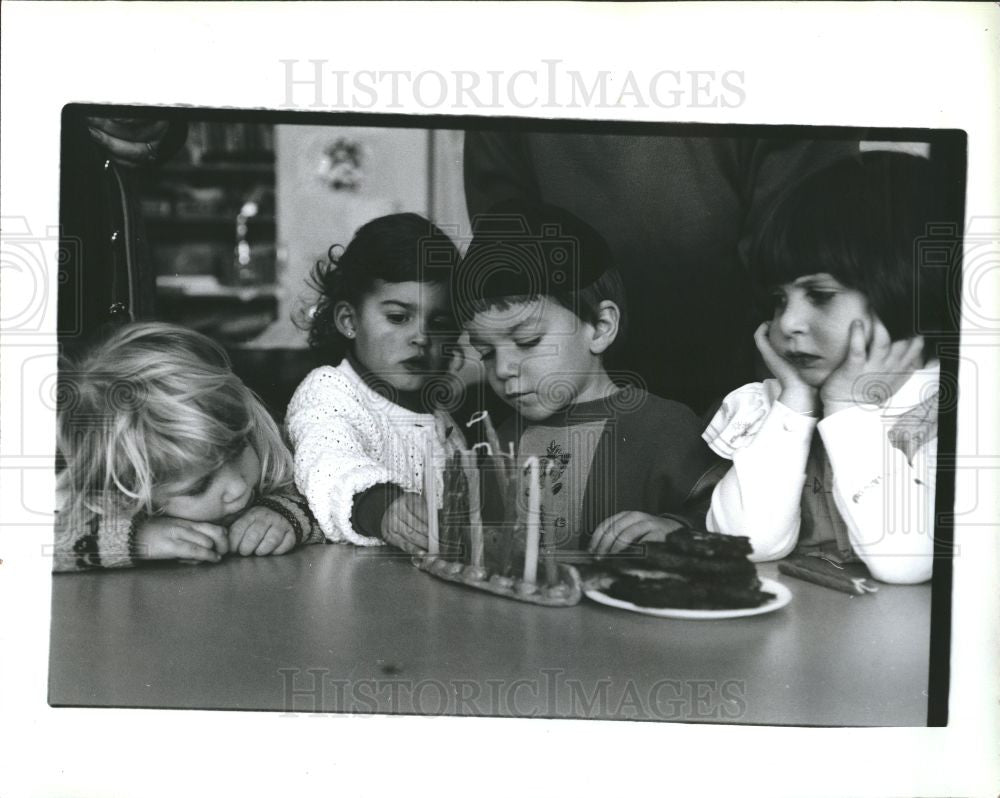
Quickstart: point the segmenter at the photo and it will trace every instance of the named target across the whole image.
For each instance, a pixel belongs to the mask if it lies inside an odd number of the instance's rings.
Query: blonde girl
[[[233,372],[224,349],[203,335],[179,326],[153,322],[123,326],[74,365],[62,369],[58,420],[59,452],[66,466],[59,476],[55,571],[130,566],[144,560],[178,559],[218,563],[225,554],[283,554],[299,543],[319,539],[305,503],[292,488],[292,460],[274,421],[258,399]]]

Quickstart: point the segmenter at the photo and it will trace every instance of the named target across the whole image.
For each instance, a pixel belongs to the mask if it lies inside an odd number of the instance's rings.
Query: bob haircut
[[[492,309],[506,310],[513,306],[546,297],[574,314],[585,323],[594,324],[598,321],[601,301],[613,301],[620,310],[619,333],[605,357],[614,356],[625,338],[627,314],[625,289],[611,251],[603,237],[590,225],[565,209],[547,204],[514,199],[501,202],[475,219],[473,239],[459,267],[453,293],[457,316],[462,324],[467,324],[477,313]]]
[[[765,292],[809,274],[827,273],[844,285],[863,293],[894,341],[921,333],[942,331],[945,309],[945,269],[928,267],[921,256],[921,242],[929,241],[930,225],[947,221],[938,203],[927,159],[897,152],[866,152],[855,158],[839,161],[804,179],[781,198],[761,228],[751,251],[751,266],[761,292],[761,305],[766,307]]]
[[[596,324],[599,319],[600,304],[604,301],[613,301],[620,310],[619,330],[616,339],[605,353],[606,359],[616,354],[624,340],[627,326],[625,289],[620,273],[615,269],[607,269],[596,281],[581,289],[564,291],[555,290],[540,292],[466,299],[461,306],[461,323],[466,324],[477,313],[493,309],[507,310],[516,305],[532,302],[545,297],[573,313],[581,320],[589,324]]]
[[[457,247],[446,234],[430,221],[415,213],[401,213],[380,217],[361,225],[345,249],[336,243],[329,248],[328,262],[317,262],[309,281],[310,286],[319,293],[319,299],[305,323],[310,347],[319,351],[335,365],[350,351],[351,342],[338,331],[335,322],[337,303],[346,302],[357,307],[379,280],[390,283],[415,282],[448,284],[459,257]],[[335,255],[338,248],[343,250],[340,256]]]
[[[218,344],[203,335],[183,327],[156,322],[130,324],[122,327],[61,375],[58,422],[58,447],[66,465],[69,511],[84,514],[122,510],[155,514],[153,490],[164,483],[217,469],[250,444],[261,460],[260,492],[267,493],[292,483],[292,460],[277,426],[257,396],[233,373],[228,356]]]

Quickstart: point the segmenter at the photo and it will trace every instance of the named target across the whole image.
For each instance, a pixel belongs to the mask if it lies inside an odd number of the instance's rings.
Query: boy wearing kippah
[[[548,542],[563,551],[590,549],[596,553],[614,552],[638,542],[664,539],[669,532],[687,524],[702,526],[712,488],[725,466],[702,442],[699,420],[688,407],[649,394],[639,386],[617,386],[604,364],[625,328],[624,290],[606,242],[589,225],[561,208],[509,201],[476,218],[473,239],[458,271],[453,292],[457,313],[481,357],[491,387],[516,413],[498,432],[501,442],[513,441],[519,461],[537,455],[547,476],[541,525]]]

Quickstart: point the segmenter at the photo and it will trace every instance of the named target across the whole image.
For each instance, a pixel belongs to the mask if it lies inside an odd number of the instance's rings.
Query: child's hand
[[[397,498],[386,510],[381,523],[382,539],[387,543],[397,547],[410,554],[421,555],[427,553],[428,543],[428,522],[425,498],[421,495],[412,493],[405,493]]]
[[[135,547],[141,559],[183,559],[196,561],[217,563],[229,550],[224,527],[205,522],[196,522],[165,516],[148,518],[137,530],[135,538]]]
[[[816,409],[817,399],[817,391],[802,380],[795,368],[775,351],[769,339],[770,322],[764,322],[757,329],[754,335],[756,345],[771,373],[779,380],[782,389],[778,400],[788,408],[800,413],[810,413]]]
[[[597,526],[592,535],[589,547],[591,552],[601,555],[617,552],[635,543],[644,542],[662,542],[669,533],[685,526],[682,522],[672,519],[635,511],[623,511],[604,520]]]
[[[820,389],[824,417],[862,403],[881,404],[888,400],[909,378],[922,363],[923,341],[921,335],[893,343],[882,321],[875,321],[871,345],[867,347],[862,321],[854,320],[850,329],[848,350],[843,361],[829,376]]]
[[[242,515],[229,527],[229,546],[233,552],[245,556],[254,555],[281,555],[295,547],[297,541],[292,525],[279,513],[267,507],[253,506]]]

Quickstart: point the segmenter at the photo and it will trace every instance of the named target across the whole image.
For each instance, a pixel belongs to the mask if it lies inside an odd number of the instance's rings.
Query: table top
[[[794,593],[791,603],[774,613],[741,619],[695,621],[649,617],[584,601],[572,608],[540,608],[438,580],[414,567],[407,556],[388,550],[317,544],[278,558],[230,557],[217,566],[173,564],[117,571],[54,575],[49,698],[52,706],[241,709],[282,711],[623,719],[794,725],[919,726],[926,725],[931,586],[881,586],[877,594],[855,597],[777,574],[774,564],[759,565],[760,575],[781,580]]]

